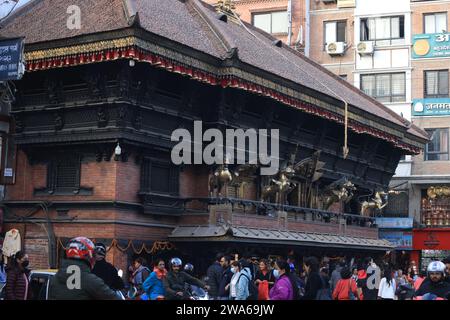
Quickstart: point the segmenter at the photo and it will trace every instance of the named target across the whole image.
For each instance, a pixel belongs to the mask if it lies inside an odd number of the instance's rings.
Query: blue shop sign
[[[4,39],[0,40],[0,81],[15,80],[19,80],[22,76],[24,72],[24,58],[23,52],[24,48],[23,43],[23,38],[16,38],[14,39]]]
[[[376,223],[380,229],[412,229],[413,227],[413,218],[376,218]]]
[[[450,57],[450,33],[436,33],[434,34],[422,34],[414,35],[412,41],[413,45],[412,54],[412,59],[431,58]]]
[[[446,116],[450,115],[450,98],[428,98],[426,99],[413,99],[412,108],[412,116]]]
[[[400,250],[412,250],[413,246],[412,245],[412,238],[413,240],[412,232],[392,231],[379,231],[379,235],[380,239],[384,239],[387,240],[395,246],[395,249]]]

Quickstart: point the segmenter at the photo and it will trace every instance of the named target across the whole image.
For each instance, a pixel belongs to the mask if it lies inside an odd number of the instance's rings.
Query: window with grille
[[[441,129],[425,129],[431,136],[430,142],[426,145],[425,152],[425,161],[436,160],[449,160],[448,147],[449,143],[448,138],[448,128]]]
[[[62,156],[51,160],[48,166],[47,189],[56,192],[71,192],[76,191],[80,189],[80,182],[81,160],[79,156],[74,156],[70,157],[66,156]]]
[[[383,210],[383,215],[387,217],[408,217],[409,215],[409,198],[408,193],[404,192],[397,195],[395,194],[390,194],[388,198],[388,203],[384,209]]]
[[[402,102],[406,101],[406,84],[405,73],[390,73],[388,74],[371,74],[361,75],[361,90],[381,102]]]
[[[447,31],[447,13],[445,12],[442,12],[438,13],[430,13],[424,14],[424,33],[428,34],[437,33],[442,33]]]
[[[391,45],[400,44],[404,43],[404,35],[405,31],[404,22],[404,16],[390,16],[392,17],[387,17],[365,18],[361,19],[361,28],[360,41],[374,41],[376,45]]]
[[[268,33],[288,33],[288,15],[287,11],[276,11],[274,12],[254,13],[252,16],[252,23],[255,27],[259,28]]]
[[[438,70],[434,71],[424,71],[424,98],[439,98],[448,97],[449,93],[449,77],[448,70]]]
[[[179,189],[179,168],[164,162],[160,161],[151,159],[144,159],[141,169],[142,170],[141,179],[141,192],[158,193],[174,195],[178,195]]]

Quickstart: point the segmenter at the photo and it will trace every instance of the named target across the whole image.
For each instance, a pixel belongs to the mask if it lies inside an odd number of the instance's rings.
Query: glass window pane
[[[375,97],[375,77],[372,75],[365,75],[361,76],[361,90],[365,93],[370,96]]]
[[[425,15],[425,28],[424,32],[427,33],[435,33],[435,16],[433,15]]]
[[[448,152],[448,130],[446,129],[439,129],[440,142],[440,146],[439,147],[441,152]]]
[[[376,95],[377,97],[390,96],[391,94],[391,85],[390,81],[391,77],[388,73],[388,75],[378,75],[376,81]]]
[[[341,21],[343,22],[337,22],[337,41],[340,42],[345,42],[346,38],[346,22]]]
[[[325,24],[325,42],[326,44],[334,42],[336,42],[336,22],[328,22],[326,23]]]
[[[432,131],[432,135],[431,136],[430,141],[427,145],[427,148],[428,152],[434,152],[439,151],[439,147],[438,149],[439,143],[439,135],[437,132],[437,130],[433,130],[435,131]]]
[[[273,13],[272,14],[272,33],[284,33],[288,32],[288,17],[287,12],[275,12]]]
[[[427,72],[426,73],[426,78],[425,76],[426,82],[426,94],[427,96],[434,95],[438,94],[437,88],[438,81],[437,72],[433,72],[429,71]]]
[[[258,15],[254,15],[254,26],[261,29],[266,32],[270,33],[271,31],[271,15],[269,14],[256,14]]]
[[[405,84],[406,86],[405,79],[405,73],[401,73],[399,74],[393,74],[392,77],[392,95],[405,95]]]
[[[437,33],[446,32],[447,30],[447,14],[445,13],[440,13],[435,15],[435,21],[436,19],[435,28],[435,32]]]
[[[360,28],[360,40],[363,41],[369,40],[369,32],[368,19],[361,19]]]
[[[395,17],[391,18],[391,38],[400,38],[400,21],[399,17]]]
[[[390,22],[390,18],[377,18],[376,21],[376,39],[390,39],[390,34],[391,34],[390,30],[391,30]]]
[[[369,19],[369,40],[373,40],[376,39],[376,20],[374,19]]]
[[[449,82],[448,71],[440,71],[439,74],[439,95],[448,95]]]

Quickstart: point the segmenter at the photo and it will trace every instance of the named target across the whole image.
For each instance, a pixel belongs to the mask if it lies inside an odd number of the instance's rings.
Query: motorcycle
[[[209,300],[209,297],[208,292],[201,288],[193,285],[188,285],[185,291],[185,296],[190,300],[198,300],[200,301]]]

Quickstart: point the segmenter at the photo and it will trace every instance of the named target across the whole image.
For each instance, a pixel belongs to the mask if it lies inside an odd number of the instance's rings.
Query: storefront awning
[[[243,227],[215,226],[179,226],[169,235],[169,239],[174,242],[199,241],[230,242],[236,242],[278,244],[283,244],[306,246],[361,249],[372,250],[391,250],[395,247],[387,240],[363,238],[325,234],[275,230],[269,229],[262,229]]]

